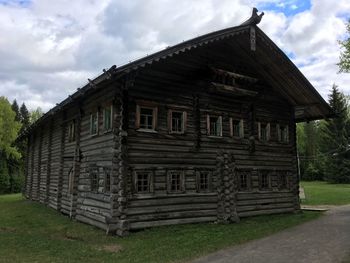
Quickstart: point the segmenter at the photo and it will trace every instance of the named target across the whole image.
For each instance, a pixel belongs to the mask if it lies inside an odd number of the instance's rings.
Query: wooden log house
[[[240,218],[264,214],[294,212],[300,210],[296,150],[296,122],[325,118],[331,115],[331,109],[315,89],[291,61],[256,24],[262,19],[255,8],[252,17],[241,25],[213,32],[184,42],[120,67],[112,67],[70,96],[48,112],[20,137],[28,139],[24,194],[26,198],[45,204],[79,221],[96,226],[109,232],[124,236],[131,230],[163,225],[204,222],[238,222]]]

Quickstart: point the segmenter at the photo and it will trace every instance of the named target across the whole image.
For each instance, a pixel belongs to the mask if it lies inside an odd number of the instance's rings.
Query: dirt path
[[[350,205],[333,208],[325,213],[326,215],[316,220],[286,230],[262,239],[253,241],[248,243],[223,250],[217,252],[196,260],[192,263],[229,263],[256,263],[254,262],[263,263],[297,263],[301,262],[314,263],[327,263],[348,262],[350,253]]]

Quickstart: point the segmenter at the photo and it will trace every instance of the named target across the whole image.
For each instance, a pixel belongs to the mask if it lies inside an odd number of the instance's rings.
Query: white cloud
[[[86,79],[96,76],[103,68],[107,68],[114,64],[119,65],[193,37],[230,26],[237,25],[249,18],[252,6],[262,7],[271,5],[273,6],[299,10],[300,0],[281,1],[277,0],[196,0],[192,1],[178,0],[150,0],[146,2],[139,0],[130,1],[92,0],[59,1],[37,0],[25,6],[13,4],[0,6],[0,35],[5,37],[0,38],[0,59],[6,63],[0,63],[0,95],[5,95],[11,100],[17,98],[20,102],[25,101],[31,109],[39,106],[47,110],[86,83]],[[265,15],[260,26],[277,45],[293,56],[294,62],[298,64],[303,72],[320,92],[325,96],[333,81],[346,91],[350,93],[350,87],[346,86],[350,79],[349,74],[336,75],[339,50],[337,41],[345,34],[344,17],[350,15],[350,2],[345,0],[336,1],[314,0],[311,9],[292,15],[273,10],[265,10]]]

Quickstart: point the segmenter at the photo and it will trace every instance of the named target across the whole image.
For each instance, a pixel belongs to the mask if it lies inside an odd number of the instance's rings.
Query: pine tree
[[[20,108],[20,114],[22,126],[22,128],[20,132],[22,132],[28,129],[30,125],[30,115],[28,110],[25,104],[23,103]]]
[[[327,180],[331,182],[343,183],[350,182],[350,161],[344,153],[346,153],[349,146],[349,125],[348,106],[346,98],[342,92],[340,92],[336,85],[333,85],[331,93],[329,96],[329,103],[331,107],[336,115],[336,117],[325,121],[323,128],[322,149],[326,156],[325,175]]]
[[[15,99],[12,104],[11,106],[12,110],[16,113],[15,121],[20,122],[21,122],[21,118],[18,104],[16,100],[17,99]]]

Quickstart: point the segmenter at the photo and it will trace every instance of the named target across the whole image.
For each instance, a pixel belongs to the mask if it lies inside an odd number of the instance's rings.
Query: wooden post
[[[74,155],[73,172],[73,187],[72,192],[70,198],[71,198],[70,203],[71,207],[70,208],[70,216],[71,218],[75,218],[76,214],[77,201],[78,191],[78,186],[80,173],[81,155],[80,144],[81,122],[82,117],[83,113],[81,108],[79,105],[79,113],[76,121],[75,134],[75,151]]]
[[[235,172],[235,161],[232,153],[228,152],[219,151],[217,156],[216,173],[217,178],[218,204],[218,216],[217,221],[220,223],[239,222],[239,219],[236,207],[237,200],[238,182]]]
[[[129,112],[128,106],[129,104],[129,95],[128,93],[129,87],[133,86],[135,75],[130,74],[125,78],[123,83],[120,89],[119,98],[119,127],[114,134],[115,146],[115,157],[113,160],[113,176],[116,180],[116,189],[112,191],[112,198],[111,196],[112,207],[117,207],[117,212],[112,209],[113,216],[117,215],[116,216],[116,234],[120,236],[124,236],[128,234],[129,230],[129,222],[127,219],[126,211],[127,205],[127,191],[128,169],[128,150],[127,143],[128,135],[127,130],[128,132]]]
[[[292,165],[292,174],[291,172],[292,180],[291,191],[293,192],[295,200],[294,203],[294,207],[296,212],[300,212],[300,206],[299,189],[299,185],[300,183],[298,173],[298,162],[297,158],[296,139],[296,124],[292,121],[291,120],[290,126],[293,130],[293,135],[291,143],[293,144],[292,149],[293,154]],[[288,174],[285,175],[288,176]]]

